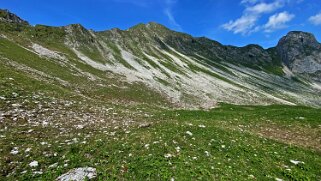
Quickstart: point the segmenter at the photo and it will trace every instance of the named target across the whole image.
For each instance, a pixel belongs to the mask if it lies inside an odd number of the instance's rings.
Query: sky
[[[248,44],[258,44],[266,48],[275,46],[280,38],[285,35],[290,31],[306,31],[314,34],[319,41],[321,40],[321,0],[0,0],[0,9],[7,9],[28,21],[31,25],[41,24],[53,26],[62,26],[70,24],[80,23],[87,28],[99,31],[115,28],[119,28],[124,30],[140,23],[156,22],[164,25],[173,30],[190,34],[197,37],[204,36],[220,42],[225,45],[244,46]]]

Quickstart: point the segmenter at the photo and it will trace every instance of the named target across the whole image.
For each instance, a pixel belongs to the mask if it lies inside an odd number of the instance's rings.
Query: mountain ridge
[[[236,104],[269,104],[273,103],[290,104],[300,104],[318,106],[320,97],[320,79],[321,65],[319,57],[319,42],[308,33],[300,32],[290,32],[280,40],[278,46],[266,49],[258,45],[252,44],[243,47],[227,46],[204,37],[194,37],[185,33],[176,32],[156,23],[139,24],[126,30],[114,29],[103,31],[88,30],[80,24],[75,24],[59,27],[53,27],[42,25],[31,26],[15,21],[4,21],[0,33],[9,42],[33,52],[40,56],[51,60],[56,64],[60,64],[63,60],[67,75],[70,70],[77,69],[78,73],[90,79],[95,77],[88,72],[102,71],[104,75],[99,78],[107,82],[102,86],[110,86],[107,77],[119,77],[116,84],[126,84],[130,87],[142,84],[147,88],[141,87],[143,92],[159,95],[171,103],[180,107],[209,107],[214,106],[219,102],[226,102]],[[300,45],[292,38],[297,36],[307,40],[307,44]],[[78,87],[72,82],[67,81],[72,88],[83,89],[82,92],[87,92],[85,83],[83,88]],[[10,56],[3,53],[5,58],[15,61]],[[65,80],[58,73],[53,76]],[[123,99],[124,95],[117,95],[118,99]],[[81,69],[84,65],[92,68]],[[112,91],[121,92],[117,87]],[[95,84],[95,81],[91,81],[87,84]],[[298,51],[301,56],[295,56]],[[131,87],[128,91],[133,91]]]

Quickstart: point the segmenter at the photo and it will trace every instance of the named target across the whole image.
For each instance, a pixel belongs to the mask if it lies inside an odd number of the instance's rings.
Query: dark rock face
[[[290,32],[279,41],[277,48],[278,53],[281,58],[282,62],[290,68],[294,73],[307,74],[312,74],[318,72],[316,71],[321,71],[321,45],[316,39],[313,34],[303,32],[293,31],[295,32]]]
[[[1,10],[0,8],[0,21],[2,21],[10,23],[15,23],[20,24],[27,25],[30,24],[26,21],[22,19],[16,15],[12,13],[7,10]]]

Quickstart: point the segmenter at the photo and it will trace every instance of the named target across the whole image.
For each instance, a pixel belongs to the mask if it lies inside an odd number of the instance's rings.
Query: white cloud
[[[255,25],[258,18],[257,16],[253,15],[243,15],[243,16],[236,20],[232,21],[232,20],[227,23],[222,25],[223,28],[229,31],[231,31],[235,33],[236,34],[240,33],[244,35],[250,33],[253,28]]]
[[[178,0],[166,0],[164,1],[165,3],[164,14],[166,15],[171,25],[175,27],[177,30],[181,31],[182,29],[182,27],[177,22],[173,14],[172,9],[173,5],[178,2],[176,1]]]
[[[266,14],[271,13],[284,6],[284,0],[274,0],[276,1],[270,3],[260,2],[257,0],[242,0],[240,4],[244,4],[246,8],[245,9],[241,17],[235,20],[231,20],[228,22],[222,25],[222,27],[228,31],[231,31],[236,34],[241,33],[239,34],[246,35],[251,34],[251,33],[259,31],[260,27],[256,24],[263,14]]]
[[[276,1],[272,3],[265,3],[263,2],[255,5],[251,7],[247,7],[245,11],[249,12],[250,13],[258,14],[269,13],[274,11],[282,7],[283,5],[284,4],[279,1]]]
[[[321,11],[320,13],[310,17],[309,20],[309,22],[315,25],[321,25]]]
[[[171,23],[171,25],[175,26],[178,30],[182,30],[181,26],[179,25],[174,17],[170,8],[166,8],[165,10],[164,8],[164,13],[167,17],[168,18],[170,23]]]
[[[272,32],[276,30],[285,28],[287,27],[286,23],[292,20],[295,16],[294,14],[291,14],[285,11],[284,12],[278,13],[271,16],[270,16],[268,21],[264,26],[264,31],[267,32]]]
[[[241,3],[242,4],[254,4],[258,2],[258,0],[242,0]]]

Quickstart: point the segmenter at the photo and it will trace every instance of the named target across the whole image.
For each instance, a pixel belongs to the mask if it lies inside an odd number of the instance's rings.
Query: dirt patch
[[[312,128],[296,127],[280,127],[276,125],[266,125],[258,127],[255,129],[251,130],[251,132],[254,132],[259,135],[265,137],[272,139],[289,144],[291,145],[291,144],[308,148],[315,150],[321,153],[321,138],[320,131],[321,130]]]

